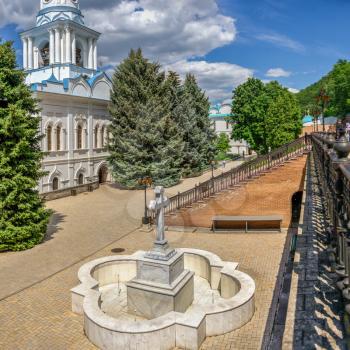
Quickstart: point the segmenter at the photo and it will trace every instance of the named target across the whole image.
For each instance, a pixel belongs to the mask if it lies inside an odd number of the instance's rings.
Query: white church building
[[[232,109],[231,104],[224,103],[222,104],[217,104],[210,107],[209,117],[211,120],[215,131],[218,136],[223,133],[227,135],[230,139],[230,144],[231,148],[230,152],[233,154],[242,155],[247,155],[251,153],[250,148],[248,144],[245,140],[232,140],[231,138],[233,127],[232,120],[231,122],[232,116]]]
[[[23,45],[23,67],[27,74],[26,83],[30,86],[34,96],[39,100],[41,123],[41,132],[44,136],[41,147],[45,154],[42,166],[47,175],[42,178],[39,184],[39,192],[44,193],[105,182],[109,177],[106,159],[107,155],[106,144],[109,119],[108,112],[108,106],[110,99],[111,81],[104,72],[98,70],[97,53],[97,42],[100,34],[84,25],[84,18],[80,10],[78,0],[40,0],[40,10],[37,15],[35,27],[25,31],[20,34]]]

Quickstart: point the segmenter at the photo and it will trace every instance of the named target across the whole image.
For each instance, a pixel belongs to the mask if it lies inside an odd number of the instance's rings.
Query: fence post
[[[177,208],[179,211],[180,207],[180,197],[181,193],[179,192],[178,191],[177,198]]]

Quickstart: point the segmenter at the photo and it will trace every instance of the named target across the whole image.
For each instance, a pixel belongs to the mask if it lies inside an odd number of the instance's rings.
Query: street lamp
[[[311,111],[312,117],[313,115],[314,128],[314,132],[318,132],[318,119],[321,112],[320,111],[320,110],[318,106],[313,106],[312,110]]]
[[[147,198],[147,187],[152,185],[153,182],[151,177],[147,176],[148,177],[141,178],[137,181],[140,186],[144,186],[144,217],[142,218],[142,222],[144,225],[148,225],[150,223],[150,219],[148,215]]]
[[[327,94],[326,96],[326,92],[323,87],[316,98],[316,99],[321,108],[321,115],[323,128],[323,132],[325,132],[325,131],[324,112],[330,99],[330,98]]]

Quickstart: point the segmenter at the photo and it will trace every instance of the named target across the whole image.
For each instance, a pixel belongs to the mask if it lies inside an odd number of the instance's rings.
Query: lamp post
[[[138,182],[140,186],[144,186],[144,217],[142,218],[142,222],[144,225],[148,225],[150,223],[150,219],[148,215],[147,198],[147,187],[152,185],[153,182],[151,177],[147,176],[148,177],[140,178],[138,181]]]
[[[315,107],[314,105],[311,111],[312,117],[313,115],[314,127],[314,132],[318,132],[318,118],[321,112],[320,111],[319,107],[315,105]]]
[[[330,99],[330,98],[326,93],[323,87],[316,98],[316,99],[321,108],[322,127],[324,129],[321,131],[325,132],[325,131],[324,112]]]

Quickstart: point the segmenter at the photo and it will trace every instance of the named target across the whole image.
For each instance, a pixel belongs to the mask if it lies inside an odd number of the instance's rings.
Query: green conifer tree
[[[165,74],[160,72],[160,64],[149,62],[142,54],[140,49],[136,51],[132,50],[127,58],[118,66],[112,79],[113,85],[111,97],[110,113],[112,121],[110,131],[112,136],[109,145],[110,154],[109,159],[114,178],[118,183],[129,188],[135,188],[139,179],[149,175],[157,185],[170,186],[178,183],[181,176],[182,147],[182,138],[177,125],[171,118],[170,105],[165,82]]]
[[[183,95],[182,100],[186,118],[183,127],[185,134],[186,147],[183,167],[186,175],[196,175],[202,172],[210,163],[214,159],[216,152],[215,142],[216,137],[209,118],[209,112],[210,104],[208,99],[205,94],[198,85],[193,74],[187,74],[183,87]]]
[[[42,176],[41,167],[42,153],[39,146],[41,137],[38,133],[40,120],[35,115],[38,111],[36,102],[32,97],[30,91],[24,82],[25,74],[17,69],[15,52],[11,42],[0,43],[0,251],[11,250],[21,250],[30,248],[41,241],[45,235],[49,214],[45,209],[36,189],[38,181]]]

